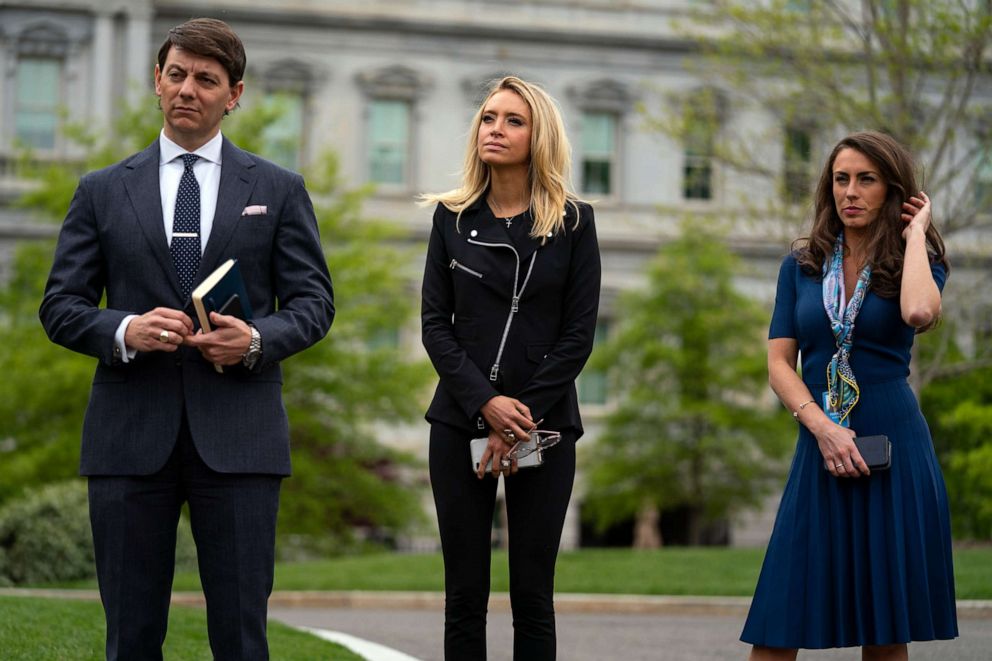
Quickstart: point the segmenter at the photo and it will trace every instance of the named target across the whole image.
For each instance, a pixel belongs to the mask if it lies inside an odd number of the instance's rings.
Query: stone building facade
[[[689,212],[733,218],[742,198],[780,194],[771,183],[729,176],[712,157],[712,135],[683,145],[648,127],[641,109],[663,107],[671,92],[691,92],[701,86],[685,63],[694,56],[693,44],[680,37],[673,24],[693,2],[689,0],[507,0],[496,4],[477,0],[283,0],[209,0],[195,3],[181,0],[0,0],[0,263],[16,241],[52,234],[54,228],[38,224],[10,204],[26,184],[18,177],[16,146],[30,145],[37,160],[78,157],[61,129],[68,121],[108,130],[124,99],[135,104],[150,91],[155,53],[167,29],[193,16],[214,16],[228,21],[245,41],[249,61],[244,111],[270,95],[280,95],[289,112],[267,133],[285,166],[302,168],[327,148],[337,151],[346,180],[353,185],[373,181],[378,189],[365,208],[372,215],[404,223],[413,242],[426,239],[431,213],[413,203],[415,193],[454,188],[463,155],[468,125],[486,81],[509,72],[542,84],[561,104],[574,150],[574,187],[595,203],[604,265],[603,333],[608,332],[617,293],[642,282],[642,266],[677,229],[679,220]],[[787,243],[759,222],[733,227],[732,244],[758,275],[740,279],[743,288],[764,301],[771,300],[778,261]],[[595,437],[610,402],[603,375],[583,375],[581,391],[590,437]],[[763,543],[771,529],[767,513],[736,522],[730,536],[735,543]],[[747,108],[724,107],[720,119],[721,132],[768,122],[767,118]],[[404,448],[425,454],[427,425],[419,424],[388,434]],[[768,142],[764,163],[785,168],[787,153],[783,142]],[[571,516],[563,545],[579,543],[577,515]],[[399,340],[422,354],[416,326]],[[816,151],[807,147],[800,159],[800,177]]]

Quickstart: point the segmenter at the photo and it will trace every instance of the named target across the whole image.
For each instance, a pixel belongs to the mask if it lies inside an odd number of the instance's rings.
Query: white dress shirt
[[[193,172],[200,188],[200,242],[202,255],[209,238],[216,209],[220,181],[223,135],[219,132],[212,139],[193,152],[200,157],[193,165]],[[160,149],[159,178],[164,227],[168,243],[171,245],[176,200],[179,184],[184,168],[181,156],[188,152],[166,136],[163,129],[159,141]],[[131,320],[137,316],[132,314],[123,319],[115,334],[115,342],[125,363],[134,358],[136,351],[126,346],[124,340],[127,327]]]

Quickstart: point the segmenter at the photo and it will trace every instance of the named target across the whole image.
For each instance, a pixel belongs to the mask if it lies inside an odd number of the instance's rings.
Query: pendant
[[[506,224],[506,228],[510,228],[514,217],[509,217],[504,219]]]

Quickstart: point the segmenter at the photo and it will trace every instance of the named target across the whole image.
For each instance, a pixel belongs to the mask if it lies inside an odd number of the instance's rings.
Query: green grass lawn
[[[0,596],[0,655],[5,661],[66,660],[79,661],[104,659],[104,623],[102,607],[99,603],[91,602]],[[169,629],[164,648],[165,660],[212,660],[207,638],[205,613],[201,609],[174,607],[170,611]],[[328,659],[336,661],[362,661],[360,657],[341,647],[275,622],[269,622],[270,653],[272,658],[289,661],[296,660]]]
[[[623,549],[592,549],[563,553],[559,557],[556,575],[556,591],[560,593],[593,593],[673,595],[751,596],[764,554],[764,549],[708,547],[704,548],[667,548],[650,551]],[[381,553],[377,554],[339,557],[321,561],[277,564],[275,579],[275,590],[354,590],[443,591],[443,566],[440,554],[415,554]],[[954,555],[957,597],[963,599],[992,599],[992,546],[955,549]],[[506,552],[494,551],[492,562],[492,590],[509,591]],[[196,573],[177,573],[174,586],[177,591],[196,591],[201,588]],[[95,581],[73,584],[67,587],[95,587]]]
[[[764,549],[713,548],[669,548],[651,551],[624,549],[595,549],[564,553],[559,556],[556,575],[556,591],[560,593],[617,593],[626,594],[751,596],[764,554]],[[370,590],[443,591],[443,564],[439,554],[406,554],[384,553],[335,558],[324,561],[276,565],[275,590]],[[954,557],[958,598],[992,599],[992,547],[956,549]],[[493,552],[491,588],[495,591],[509,591],[506,552]],[[184,573],[176,576],[175,590],[200,590],[196,574]]]

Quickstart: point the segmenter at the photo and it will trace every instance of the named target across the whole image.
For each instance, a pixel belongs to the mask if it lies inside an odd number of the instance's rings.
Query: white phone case
[[[527,450],[531,452],[522,457],[518,461],[518,468],[538,467],[543,463],[542,451],[537,448],[537,440],[532,436],[528,441],[519,443],[518,451]],[[472,468],[473,472],[478,472],[479,465],[483,454],[488,444],[488,437],[473,439],[470,443],[470,448]],[[492,468],[491,458],[486,467],[486,472],[490,472]]]

